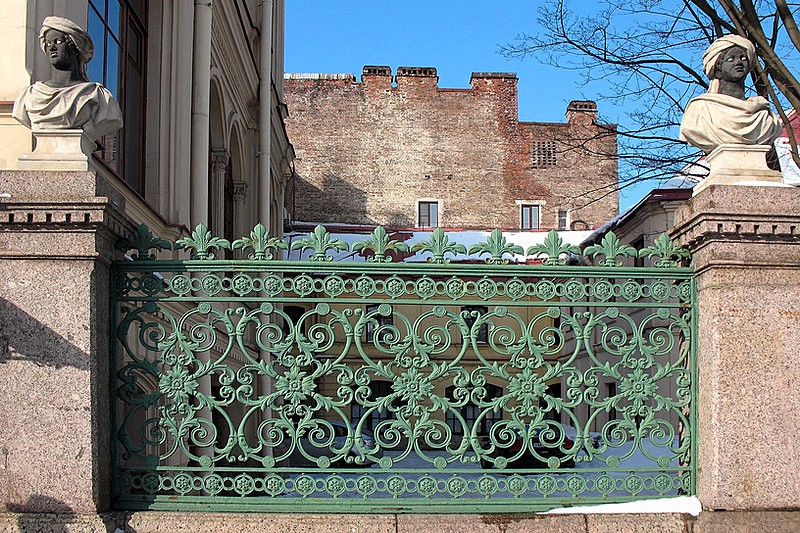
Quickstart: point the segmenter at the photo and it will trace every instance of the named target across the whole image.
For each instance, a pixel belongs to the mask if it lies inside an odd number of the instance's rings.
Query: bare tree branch
[[[677,140],[677,129],[687,102],[709,87],[699,58],[710,43],[728,32],[743,35],[752,41],[763,64],[753,73],[751,89],[770,98],[788,128],[788,114],[781,108],[787,104],[800,111],[800,85],[788,64],[781,59],[776,50],[800,52],[800,34],[793,12],[797,7],[778,0],[773,4],[765,0],[600,0],[595,11],[570,12],[568,0],[547,0],[539,12],[537,33],[522,33],[511,43],[501,47],[501,53],[510,58],[533,57],[542,63],[580,72],[579,87],[597,89],[595,100],[626,107],[625,118],[617,128],[620,189],[645,180],[665,180],[677,175],[698,174],[693,167],[701,153]],[[573,144],[572,150],[591,150],[590,142]],[[790,134],[794,159],[800,163],[794,139]],[[787,36],[792,45],[780,45],[781,36]]]

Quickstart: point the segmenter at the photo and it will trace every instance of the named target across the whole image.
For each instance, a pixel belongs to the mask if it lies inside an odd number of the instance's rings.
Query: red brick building
[[[616,126],[597,123],[597,104],[587,101],[572,101],[567,108],[566,123],[521,122],[518,117],[517,76],[513,73],[472,73],[470,89],[440,89],[435,68],[399,68],[393,82],[391,68],[366,66],[359,84],[353,75],[286,74],[285,91],[288,110],[287,129],[297,155],[291,193],[287,193],[287,207],[293,220],[413,227],[532,229],[584,229],[602,224],[618,213]]]

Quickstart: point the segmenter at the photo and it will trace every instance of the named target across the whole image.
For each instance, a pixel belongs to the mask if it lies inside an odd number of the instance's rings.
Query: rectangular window
[[[383,342],[389,332],[387,329],[381,329],[381,326],[389,325],[393,325],[393,317],[390,313],[387,317],[376,313],[378,305],[367,305],[366,310],[367,314],[375,313],[375,315],[366,323],[366,342],[370,343],[375,341],[375,332],[379,331],[378,340]]]
[[[385,408],[380,410],[372,408],[370,405],[361,405],[365,403],[371,404],[394,393],[391,387],[391,383],[387,381],[374,381],[369,384],[369,395],[365,402],[363,398],[357,399],[357,401],[351,404],[351,419],[354,427],[358,424],[361,419],[365,417],[364,427],[372,431],[382,421],[395,418],[395,412]],[[392,406],[397,406],[397,400],[392,400]]]
[[[607,390],[607,398],[614,398],[617,394],[617,386],[616,382],[610,382],[606,384]],[[609,420],[617,420],[617,410],[613,407],[609,409]]]
[[[122,111],[124,124],[122,129],[101,139],[98,157],[135,191],[144,194],[144,153],[146,65],[145,60],[147,53],[147,9],[146,0],[89,0],[87,29],[94,43],[95,49],[94,59],[86,66],[90,80],[104,85],[118,101]]]
[[[566,208],[558,208],[558,230],[563,231],[568,230],[569,226],[569,210]]]
[[[631,242],[631,246],[633,246],[636,250],[640,250],[644,248],[644,236],[642,236],[635,240],[636,241]],[[644,257],[635,256],[634,261],[634,266],[639,267],[645,267],[645,261]]]
[[[420,201],[418,210],[419,220],[419,227],[430,227],[434,228],[439,226],[439,205],[437,201]]]
[[[521,230],[536,230],[540,228],[540,206],[532,204],[521,204]]]
[[[488,307],[484,306],[465,306],[461,308],[461,314],[467,326],[471,329],[480,316],[485,315],[488,311]],[[478,344],[485,344],[488,340],[488,323],[481,323],[477,330],[475,339]]]

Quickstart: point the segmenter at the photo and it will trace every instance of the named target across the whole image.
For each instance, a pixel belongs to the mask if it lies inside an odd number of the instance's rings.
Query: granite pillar
[[[115,242],[133,226],[121,213],[125,202],[104,179],[91,172],[0,171],[0,192],[11,196],[0,200],[0,510],[27,516],[31,513],[53,513],[64,516],[103,512],[109,508],[110,486],[109,299],[110,282],[109,269]]]
[[[797,430],[800,425],[800,188],[711,185],[694,197],[677,212],[672,237],[692,250],[698,293],[698,496],[705,510],[780,510],[800,508],[800,464]]]

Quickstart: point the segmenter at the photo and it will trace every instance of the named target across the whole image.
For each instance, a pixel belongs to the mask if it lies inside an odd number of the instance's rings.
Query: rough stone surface
[[[125,516],[119,513],[97,514],[80,514],[64,512],[63,513],[37,514],[0,513],[0,533],[112,533],[118,528],[125,528]]]
[[[565,533],[579,531],[585,531],[585,518],[581,515],[552,515],[487,514],[483,515],[397,515],[397,533],[453,533],[464,532],[487,533],[519,533],[523,532],[540,533]]]
[[[800,531],[800,512],[702,512],[698,518],[685,514],[611,514],[539,515],[535,514],[461,515],[349,515],[236,513],[172,512],[145,511],[130,514],[120,513],[88,514],[62,513],[38,514],[0,513],[0,533],[113,532],[118,528],[128,533],[164,533],[181,532],[232,533],[256,531],[267,533],[527,533],[783,533]]]
[[[141,512],[133,513],[125,528],[126,533],[167,533],[190,532],[219,533],[253,531],[268,533],[310,533],[314,532],[337,533],[393,533],[397,531],[395,515],[325,515],[301,514],[188,513]]]
[[[110,491],[110,412],[108,380],[109,262],[118,230],[127,224],[105,197],[94,196],[105,184],[86,173],[1,172],[0,185],[13,196],[0,204],[0,443],[0,510],[18,513],[57,513],[66,517],[108,510]],[[46,204],[44,190],[58,189],[53,180],[63,177],[66,185]]]
[[[701,513],[694,524],[692,533],[792,533],[800,531],[800,512],[717,512],[715,513]]]
[[[664,533],[691,533],[693,519],[692,515],[672,514],[598,514],[594,515],[586,515],[586,533],[649,533],[653,532]]]
[[[800,460],[794,428],[800,426],[800,297],[800,189],[729,186],[712,186],[695,197],[676,214],[675,238],[693,249],[699,301],[698,334],[698,497],[707,510],[800,509]]]
[[[541,229],[557,228],[559,207],[571,209],[569,222],[590,227],[604,223],[618,212],[616,145],[616,128],[597,124],[597,109],[593,102],[572,102],[565,123],[519,122],[516,74],[474,73],[470,89],[439,89],[434,69],[421,69],[419,74],[398,73],[394,87],[389,69],[373,69],[383,75],[365,73],[362,83],[349,76],[290,77],[284,81],[288,109],[287,130],[297,153],[294,195],[287,193],[287,207],[297,221],[417,226],[417,200],[439,200],[439,226],[455,228],[491,228],[518,229],[521,224],[520,203],[541,202]]]

